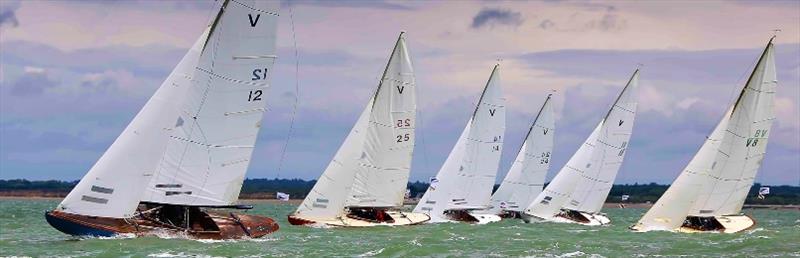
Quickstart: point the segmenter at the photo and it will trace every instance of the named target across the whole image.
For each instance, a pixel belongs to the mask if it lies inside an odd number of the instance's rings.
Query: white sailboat
[[[296,212],[288,217],[290,223],[294,225],[313,224],[323,224],[335,226],[360,227],[387,225],[407,225],[416,224],[429,220],[429,216],[419,213],[402,212],[397,208],[402,206],[409,175],[415,139],[416,113],[416,86],[411,60],[406,45],[405,33],[401,33],[396,43],[377,89],[353,128],[328,166]]]
[[[53,227],[68,234],[107,236],[122,233],[146,234],[155,230],[187,233],[193,237],[217,238],[259,237],[278,229],[277,223],[267,217],[229,213],[220,214],[208,211],[209,208],[243,208],[236,204],[266,107],[266,94],[275,60],[278,3],[254,0],[228,0],[222,4],[216,17],[156,92],[111,146],[55,210],[47,213],[46,219]]]
[[[550,159],[553,148],[555,129],[554,114],[551,102],[552,94],[549,94],[529,129],[514,162],[506,176],[497,190],[491,197],[491,207],[489,213],[511,218],[520,218],[522,212],[539,194],[542,190],[546,174],[550,166]]]
[[[680,175],[654,205],[631,229],[637,231],[663,230],[685,232],[716,232],[733,233],[745,230],[755,225],[754,219],[741,213],[742,207],[764,157],[768,140],[768,133],[774,120],[774,97],[777,86],[777,79],[772,39],[771,38],[735,103],[729,109],[700,149]]]
[[[440,222],[457,221],[482,224],[501,220],[499,216],[492,214],[482,214],[477,211],[489,208],[491,195],[498,168],[505,128],[505,101],[499,81],[499,65],[495,65],[472,116],[448,157],[428,189],[415,208],[413,212],[424,213],[431,216],[431,222]]]
[[[617,173],[623,161],[633,127],[637,105],[636,91],[638,86],[639,69],[637,69],[632,76],[606,115],[583,144],[545,189],[533,201],[524,211],[523,218],[527,221],[547,221],[576,223],[588,225],[602,225],[610,223],[610,219],[600,212],[603,204],[612,186]]]

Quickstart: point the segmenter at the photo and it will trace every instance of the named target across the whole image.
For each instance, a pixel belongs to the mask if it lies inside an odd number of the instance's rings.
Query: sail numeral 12
[[[249,94],[248,101],[258,101],[262,100],[261,96],[262,94],[262,90],[257,90],[253,91],[251,90]]]

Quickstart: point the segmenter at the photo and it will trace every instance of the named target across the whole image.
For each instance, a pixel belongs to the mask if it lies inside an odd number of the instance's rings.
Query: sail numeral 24
[[[261,96],[263,92],[261,91],[263,90],[255,90],[253,91],[251,90],[248,97],[248,101],[258,101],[262,100]]]
[[[543,152],[540,157],[540,164],[545,164],[549,163],[549,159],[551,154],[550,152]]]
[[[396,138],[396,142],[398,143],[405,142],[410,140],[410,134],[405,134],[401,135],[397,135]]]

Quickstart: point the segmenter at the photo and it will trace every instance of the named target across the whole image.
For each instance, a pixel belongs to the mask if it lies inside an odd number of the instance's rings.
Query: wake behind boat
[[[637,105],[636,91],[638,87],[638,80],[639,70],[637,69],[633,74],[608,112],[583,144],[570,159],[549,184],[523,212],[522,217],[526,222],[537,221],[567,222],[593,226],[598,225],[604,225],[610,223],[610,219],[600,211],[610,191],[617,173],[623,161],[632,131]]]
[[[431,218],[425,214],[399,211],[402,206],[410,170],[415,139],[416,113],[416,86],[411,60],[405,42],[405,33],[401,33],[396,43],[377,89],[353,128],[320,178],[294,214],[288,216],[289,222],[294,225],[320,224],[332,226],[355,227],[412,225],[427,221]]]
[[[483,224],[502,220],[499,216],[494,214],[486,214],[484,210],[489,207],[492,190],[497,173],[505,129],[505,102],[499,80],[499,65],[495,65],[472,116],[448,157],[413,211],[431,215],[431,222],[462,222]]]
[[[46,213],[46,219],[51,226],[67,234],[85,236],[109,236],[126,233],[148,235],[160,232],[183,234],[196,238],[225,239],[263,236],[278,230],[278,223],[267,217],[212,210],[250,208],[236,204],[252,153],[266,105],[265,99],[275,58],[278,2],[252,0],[228,0],[223,3],[213,21],[147,103],[110,147],[55,210]]]
[[[712,232],[735,233],[752,227],[756,224],[752,218],[741,213],[743,205],[766,153],[766,146],[768,142],[768,133],[774,121],[774,98],[777,87],[777,78],[772,37],[769,41],[748,80],[735,102],[729,109],[694,157],[680,175],[654,205],[631,229],[637,231],[664,230],[682,232]]]

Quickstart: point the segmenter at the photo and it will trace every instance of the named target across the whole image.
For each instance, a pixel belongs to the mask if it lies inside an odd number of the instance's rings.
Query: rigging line
[[[280,178],[280,172],[282,171],[283,163],[285,159],[287,148],[291,138],[298,108],[299,98],[300,93],[299,76],[299,53],[298,49],[294,22],[293,15],[293,11],[292,4],[290,1],[288,4],[289,9],[290,27],[291,27],[294,50],[295,60],[295,95],[289,127],[284,145],[282,149],[277,171],[276,178]]]
[[[423,113],[421,108],[417,108],[417,113],[419,114],[419,118],[420,130],[419,130],[421,146],[422,150],[423,162],[425,170],[426,171],[430,171],[429,160],[427,153],[428,154],[425,142],[424,131],[424,125],[423,121],[424,121]],[[419,102],[423,102],[418,98]]]

